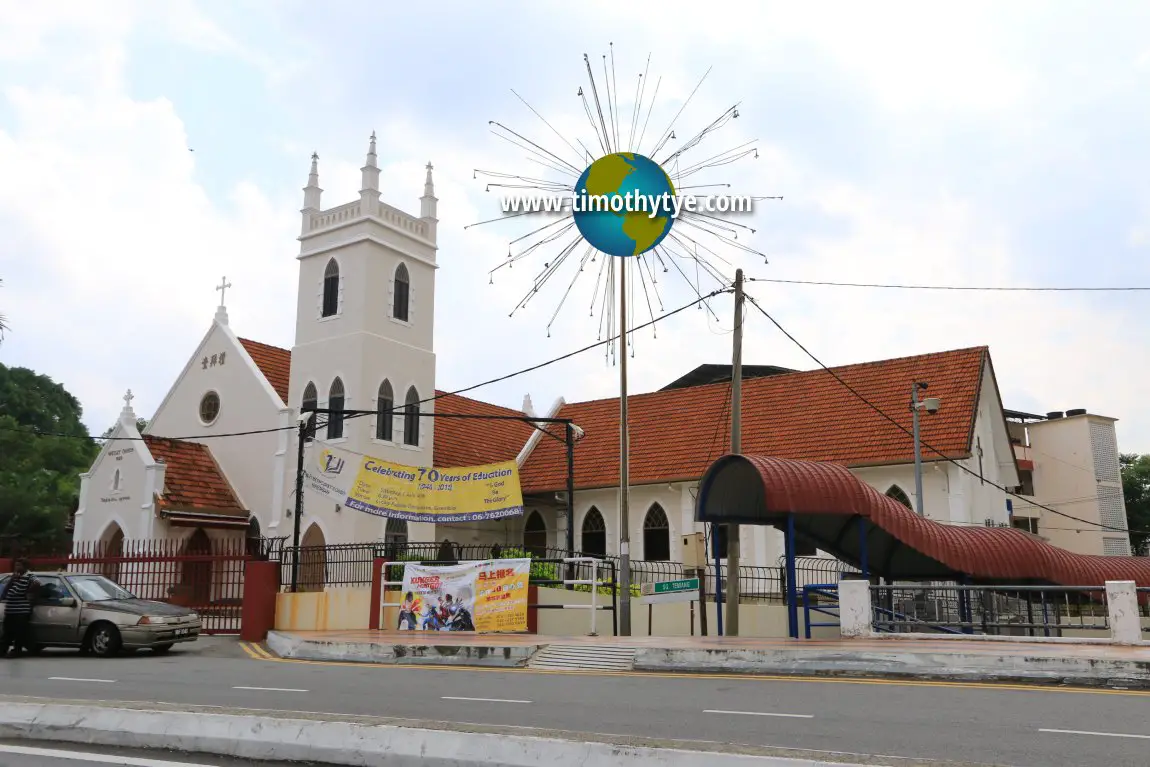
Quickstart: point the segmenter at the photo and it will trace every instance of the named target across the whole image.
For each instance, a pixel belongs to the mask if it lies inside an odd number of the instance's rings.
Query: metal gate
[[[245,564],[256,557],[249,542],[242,538],[211,540],[199,530],[185,541],[152,540],[93,542],[77,542],[71,555],[60,557],[29,557],[33,571],[62,571],[103,575],[138,597],[184,606],[194,610],[201,616],[204,634],[238,634],[240,630]]]

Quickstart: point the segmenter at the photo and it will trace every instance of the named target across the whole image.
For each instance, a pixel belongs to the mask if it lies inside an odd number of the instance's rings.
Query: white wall
[[[208,446],[236,492],[242,505],[256,516],[264,535],[276,535],[277,503],[283,488],[276,481],[276,454],[283,449],[286,434],[278,432],[212,439],[210,435],[273,429],[289,424],[279,404],[278,397],[243,349],[235,335],[226,325],[214,324],[149,423],[147,433],[163,437],[189,437]],[[212,424],[204,424],[200,419],[200,401],[208,391],[215,391],[220,397],[220,414]],[[225,354],[225,364],[210,365],[211,356]],[[206,355],[209,365],[205,370],[201,362]]]
[[[87,474],[83,475],[80,504],[75,519],[74,542],[92,542],[105,540],[112,523],[119,525],[126,539],[150,538],[154,504],[153,499],[148,491],[148,472],[145,464],[153,463],[143,442],[132,440],[108,440]],[[112,435],[132,437],[137,434],[133,428],[129,431],[121,424]],[[119,490],[112,489],[117,470],[120,474]]]
[[[1016,509],[1028,512],[1038,511],[1040,535],[1047,538],[1051,544],[1082,554],[1101,555],[1105,553],[1104,538],[1113,538],[1123,542],[1125,553],[1129,553],[1129,535],[1115,531],[1104,531],[1095,526],[1103,522],[1099,498],[1109,488],[1121,501],[1121,478],[1113,472],[1101,479],[1097,476],[1091,434],[1092,425],[1106,432],[1111,452],[1117,452],[1116,440],[1110,432],[1113,428],[1114,419],[1088,414],[1027,424],[1033,465],[1034,501],[1085,521],[1081,523],[1015,500]]]

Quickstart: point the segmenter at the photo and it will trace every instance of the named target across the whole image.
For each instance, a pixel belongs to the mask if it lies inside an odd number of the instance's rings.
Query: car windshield
[[[108,579],[101,576],[75,576],[67,578],[69,583],[83,601],[92,602],[127,599],[135,599],[134,595],[127,591]]]

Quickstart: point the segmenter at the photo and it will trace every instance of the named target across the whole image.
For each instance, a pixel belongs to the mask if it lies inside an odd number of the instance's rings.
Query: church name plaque
[[[122,461],[125,455],[131,454],[135,452],[135,447],[129,447],[120,449],[108,451],[107,455],[115,458],[116,461]]]
[[[104,497],[103,495],[100,499],[101,503],[113,503],[127,501],[131,499],[130,495],[120,494],[121,495],[110,496]]]

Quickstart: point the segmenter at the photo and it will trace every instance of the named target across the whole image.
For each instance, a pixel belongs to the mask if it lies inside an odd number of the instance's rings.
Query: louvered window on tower
[[[393,317],[398,320],[408,322],[409,316],[410,280],[408,270],[404,264],[400,264],[396,270],[394,280],[393,303]]]
[[[338,312],[340,275],[338,263],[333,257],[328,263],[325,269],[323,283],[322,309],[321,316],[325,317],[334,316]]]
[[[331,385],[328,406],[331,411],[328,415],[327,428],[327,440],[338,439],[344,437],[344,416],[342,412],[345,406],[345,398],[344,387],[340,379],[336,378]]]
[[[384,441],[393,441],[394,414],[394,395],[392,387],[389,381],[385,380],[381,385],[378,393],[377,408],[376,439]]]

